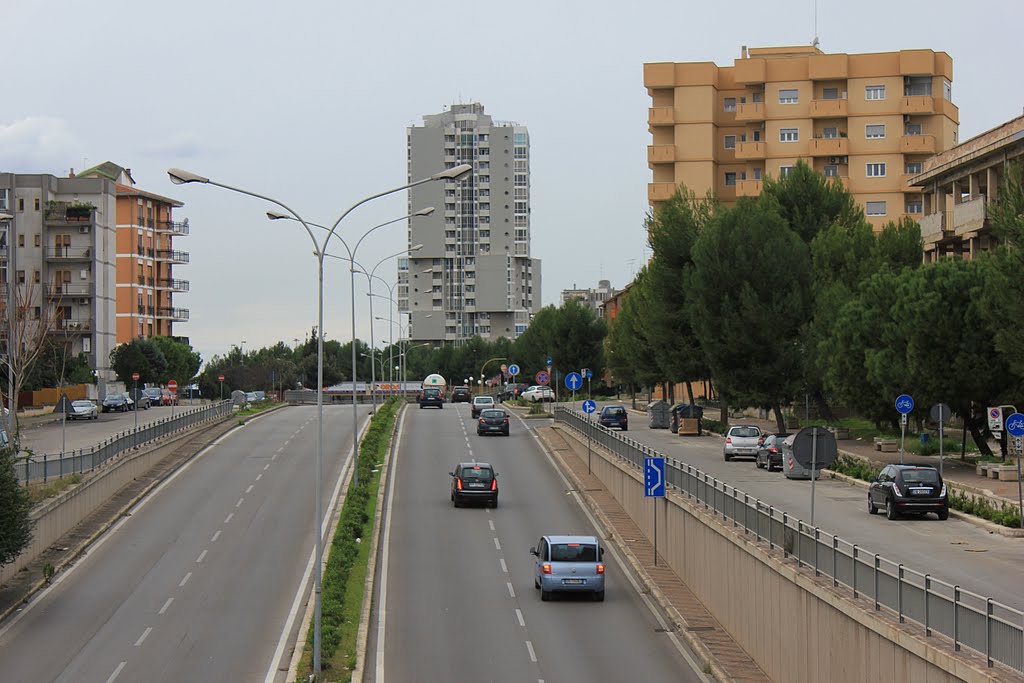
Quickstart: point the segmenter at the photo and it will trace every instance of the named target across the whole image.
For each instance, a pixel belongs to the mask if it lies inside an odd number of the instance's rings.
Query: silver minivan
[[[597,537],[592,536],[560,535],[542,536],[537,546],[530,549],[530,553],[536,557],[534,572],[535,576],[535,587],[541,591],[541,599],[548,602],[554,592],[590,592],[595,601],[602,602],[605,596],[605,566],[603,562],[604,549]]]

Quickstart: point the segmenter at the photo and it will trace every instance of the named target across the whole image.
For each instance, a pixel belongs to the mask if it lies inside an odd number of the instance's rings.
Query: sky
[[[531,131],[531,255],[542,260],[542,304],[557,304],[562,288],[594,287],[601,278],[621,289],[648,257],[645,241],[649,96],[643,86],[644,62],[712,61],[726,67],[747,47],[809,44],[815,35],[815,0],[736,0],[723,4],[654,0],[581,0],[462,3],[224,0],[179,0],[173,3],[0,0],[4,39],[0,120],[0,171],[64,175],[108,160],[131,169],[139,188],[183,201],[175,219],[189,218],[191,235],[175,240],[175,248],[190,252],[190,265],[175,267],[174,277],[191,281],[190,294],[175,295],[174,306],[190,309],[190,322],[174,326],[206,360],[244,342],[246,350],[307,337],[317,320],[317,272],[312,240],[298,223],[265,219],[268,203],[208,185],[171,185],[165,170],[175,166],[282,201],[309,221],[331,224],[350,206],[368,196],[403,185],[406,181],[406,128],[454,103],[480,101],[495,119],[517,121]],[[953,101],[959,108],[961,141],[1022,114],[1024,75],[1016,49],[1024,8],[1022,0],[903,2],[818,0],[817,34],[824,52],[862,53],[927,47],[953,56]],[[342,261],[326,259],[324,333],[344,343],[351,338],[349,277]],[[362,206],[342,222],[341,234],[351,245],[370,228],[406,214],[405,194],[401,193]],[[375,231],[361,246],[355,260],[369,267],[407,244],[404,222]],[[356,284],[356,337],[368,341],[371,333],[365,282]],[[372,330],[376,344],[402,331],[378,320]],[[374,316],[387,317],[386,302],[375,298]],[[393,283],[396,268],[387,263],[377,270]]]

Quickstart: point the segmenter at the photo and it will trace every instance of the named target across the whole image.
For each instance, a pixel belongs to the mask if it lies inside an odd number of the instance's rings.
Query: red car
[[[178,405],[178,398],[177,394],[166,389],[161,389],[161,405],[166,406],[174,405]]]

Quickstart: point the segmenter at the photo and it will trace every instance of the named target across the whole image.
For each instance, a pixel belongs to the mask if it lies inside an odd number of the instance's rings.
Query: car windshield
[[[605,415],[610,416],[618,416],[625,415],[626,413],[625,409],[621,407],[607,407],[604,411]]]
[[[597,562],[597,545],[589,544],[569,543],[551,544],[551,561],[556,562]]]
[[[462,469],[462,479],[466,480],[483,481],[490,481],[493,477],[492,470],[484,467],[466,467]]]
[[[424,396],[436,397],[440,393],[438,389],[425,389],[424,392]]]
[[[744,426],[742,427],[734,427],[729,431],[730,436],[750,438],[760,436],[760,432],[757,427],[749,426]]]
[[[76,408],[87,408],[92,407],[93,404],[89,401],[85,400],[77,400],[72,402],[72,406]]]
[[[480,404],[493,404],[493,398],[489,396],[481,396],[474,399],[475,403]]]
[[[507,414],[502,410],[494,409],[490,409],[481,411],[481,416],[485,418],[497,419],[504,418]]]
[[[911,469],[903,470],[902,477],[905,483],[910,484],[937,484],[939,480],[938,473],[933,469]]]

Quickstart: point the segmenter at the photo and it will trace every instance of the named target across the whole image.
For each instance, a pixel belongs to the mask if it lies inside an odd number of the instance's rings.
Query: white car
[[[67,419],[98,419],[98,408],[94,402],[87,400],[75,400],[71,402],[72,411],[67,413]]]
[[[553,391],[549,386],[536,385],[530,387],[519,396],[519,397],[531,402],[540,402],[542,401],[551,402],[555,400],[555,396]]]

